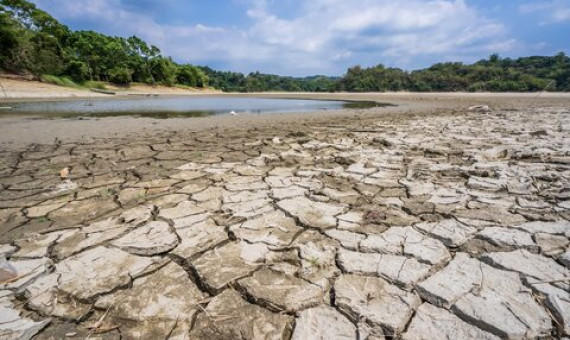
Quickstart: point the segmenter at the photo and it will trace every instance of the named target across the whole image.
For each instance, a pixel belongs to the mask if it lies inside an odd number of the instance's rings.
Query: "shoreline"
[[[188,131],[199,131],[212,130],[214,134],[229,131],[259,129],[278,130],[282,127],[303,128],[314,125],[341,124],[367,124],[369,120],[387,117],[432,116],[461,116],[467,113],[469,107],[476,105],[487,105],[496,110],[525,110],[538,107],[570,107],[570,93],[403,93],[286,93],[282,92],[260,93],[193,93],[184,92],[184,94],[162,93],[159,98],[200,97],[301,99],[355,101],[371,101],[393,104],[398,106],[381,107],[366,109],[350,109],[297,113],[242,114],[238,116],[218,115],[205,117],[160,119],[135,117],[71,118],[43,119],[37,116],[21,115],[4,112],[0,119],[0,150],[20,149],[30,144],[72,143],[76,142],[89,143],[102,138],[116,138],[145,136],[149,138],[158,134],[182,133]],[[42,83],[42,89],[46,84],[49,90],[29,89],[25,97],[11,98],[11,102],[84,100],[89,98],[94,101],[125,99],[145,99],[138,96],[120,95],[112,96],[82,91],[87,97],[62,97],[61,94],[68,94],[74,90]],[[43,97],[31,96],[40,93]],[[8,89],[8,94],[15,94]]]
[[[87,99],[96,100],[131,99],[156,96],[161,97],[176,97],[185,96],[192,97],[203,96],[210,97],[214,96],[231,97],[266,97],[298,99],[302,98],[313,99],[325,98],[338,99],[338,97],[355,97],[359,99],[343,99],[347,100],[362,100],[358,98],[382,97],[409,100],[414,99],[421,100],[455,98],[503,98],[518,97],[527,99],[546,98],[570,98],[570,92],[358,92],[263,92],[241,93],[229,93],[211,89],[194,89],[190,90],[174,87],[158,86],[154,87],[146,84],[135,84],[125,90],[121,88],[111,86],[110,91],[118,91],[115,95],[105,94],[91,91],[87,89],[74,89],[38,81],[18,80],[0,77],[0,83],[6,92],[0,102],[52,101],[82,100]]]
[[[61,94],[46,93],[42,95],[31,94],[22,96],[12,96],[1,98],[0,103],[55,101],[134,99],[144,99],[150,97],[167,98],[190,97],[188,98],[203,97],[257,97],[283,99],[328,100],[322,98],[330,98],[330,100],[356,101],[367,100],[373,96],[375,101],[379,97],[410,100],[428,100],[465,99],[480,99],[484,98],[491,99],[511,98],[516,97],[527,99],[570,99],[570,92],[454,92],[251,92],[247,93],[206,91],[202,92],[167,93],[131,93],[110,95],[92,92],[62,88]],[[81,91],[81,93],[69,92],[65,90],[76,91]]]
[[[87,88],[69,88],[39,81],[17,80],[9,78],[4,78],[0,76],[0,83],[4,89],[0,94],[2,97],[1,102],[46,101],[73,100],[81,100],[88,99],[92,100],[122,98],[131,98],[151,96],[191,96],[209,94],[218,94],[222,91],[211,89],[185,89],[177,87],[156,86],[154,87],[149,85],[136,83],[127,88],[121,88],[113,86],[109,86],[108,91],[114,91],[118,94],[113,95],[95,92]]]

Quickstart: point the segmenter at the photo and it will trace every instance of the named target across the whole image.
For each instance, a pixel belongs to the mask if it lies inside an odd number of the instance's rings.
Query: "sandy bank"
[[[187,89],[172,87],[158,86],[154,87],[142,84],[134,84],[127,88],[123,88],[112,86],[108,86],[108,90],[116,92],[116,95],[111,95],[93,92],[87,89],[74,89],[36,81],[31,81],[8,79],[0,76],[0,83],[6,92],[0,92],[0,98],[5,101],[38,100],[51,100],[93,98],[109,98],[139,96],[150,95],[184,95],[207,94],[220,93],[219,91],[210,89]]]

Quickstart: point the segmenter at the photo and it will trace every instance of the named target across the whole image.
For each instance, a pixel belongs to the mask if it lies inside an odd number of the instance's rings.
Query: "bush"
[[[133,71],[125,67],[116,67],[109,72],[109,81],[113,83],[120,84],[127,84],[131,83]]]
[[[476,82],[470,85],[469,84],[468,91],[471,92],[482,92],[485,90],[485,86],[484,82]]]
[[[429,84],[424,81],[419,80],[421,81],[416,81],[412,86],[412,91],[423,92],[428,92],[432,90],[431,86]]]
[[[89,70],[87,65],[83,62],[74,60],[75,61],[70,61],[66,68],[65,73],[66,74],[70,75],[73,80],[80,83],[86,81],[89,77]]]
[[[104,82],[96,81],[87,81],[83,83],[83,87],[90,88],[104,90],[106,89],[105,83]]]

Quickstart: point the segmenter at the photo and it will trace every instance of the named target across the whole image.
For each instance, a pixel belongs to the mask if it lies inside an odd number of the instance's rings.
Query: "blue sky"
[[[300,76],[320,74],[341,75],[353,65],[371,66],[379,64],[411,70],[426,67],[435,62],[450,61],[472,62],[498,52],[502,57],[515,57],[532,55],[552,55],[561,51],[570,54],[570,0],[409,0],[403,1],[381,0],[31,0],[74,30],[93,30],[111,35],[124,36],[137,35],[162,49],[163,54],[171,56],[177,61],[209,66],[221,70],[229,70],[247,73],[253,71],[284,75]]]

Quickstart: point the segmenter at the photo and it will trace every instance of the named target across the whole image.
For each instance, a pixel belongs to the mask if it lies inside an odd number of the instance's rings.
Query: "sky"
[[[31,0],[38,6],[74,30],[92,30],[111,35],[126,37],[136,35],[159,47],[164,55],[171,56],[176,62],[210,66],[218,70],[248,73],[255,71],[265,73],[294,76],[323,75],[340,76],[350,67],[357,65],[368,67],[380,64],[409,70],[425,68],[434,63],[448,61],[470,63],[496,53],[503,57],[515,57],[535,55],[553,55],[561,51],[570,54],[570,0],[281,0]]]

